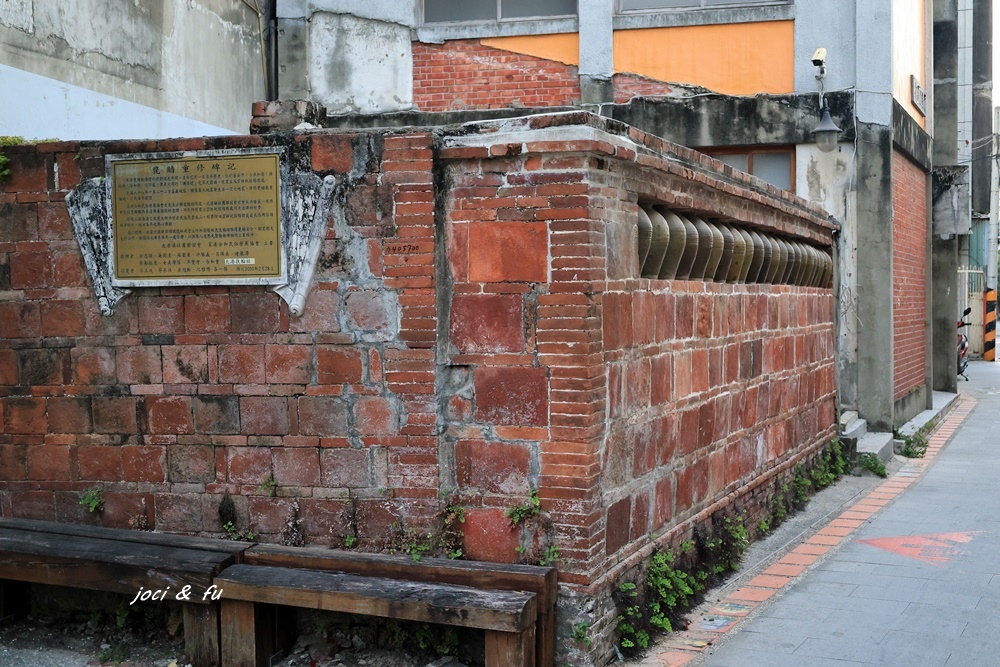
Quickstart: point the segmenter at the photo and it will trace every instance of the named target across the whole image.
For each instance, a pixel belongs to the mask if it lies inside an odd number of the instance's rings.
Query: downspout
[[[264,0],[264,33],[265,55],[266,87],[266,101],[279,100],[278,71],[278,35],[277,0]]]

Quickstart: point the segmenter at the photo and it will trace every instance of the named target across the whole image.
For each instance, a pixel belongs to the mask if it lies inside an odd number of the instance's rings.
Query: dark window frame
[[[494,18],[469,19],[449,21],[426,21],[426,4],[428,0],[421,0],[420,15],[421,26],[435,26],[504,23],[572,17],[577,17],[579,12],[578,0],[575,1],[576,9],[573,13],[553,14],[542,14],[529,16],[503,17],[503,3],[507,0],[495,0],[496,12]]]
[[[699,151],[717,159],[721,156],[738,155],[746,155],[748,160],[748,173],[754,176],[753,163],[753,154],[786,154],[789,158],[789,180],[790,186],[787,192],[796,193],[796,145],[778,145],[776,146],[723,146],[698,148]]]
[[[634,8],[626,8],[626,3],[630,0],[615,0],[615,15],[631,15],[639,13],[664,13],[722,9],[730,9],[748,7],[782,5],[794,4],[794,0],[673,0],[684,4],[677,6],[669,6]],[[666,4],[672,0],[660,0]]]

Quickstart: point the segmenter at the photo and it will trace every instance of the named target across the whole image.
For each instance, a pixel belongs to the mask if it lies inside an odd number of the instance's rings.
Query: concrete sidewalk
[[[1000,664],[1000,533],[1000,364],[981,362],[970,365],[970,382],[960,382],[961,397],[934,432],[926,458],[912,460],[740,588],[692,620],[691,628],[664,642],[640,664],[649,666],[702,665],[712,667],[743,667],[755,665],[808,667],[878,665],[964,666]]]

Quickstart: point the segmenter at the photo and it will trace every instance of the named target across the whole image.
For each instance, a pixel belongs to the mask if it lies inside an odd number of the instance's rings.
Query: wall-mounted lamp
[[[841,130],[832,120],[828,106],[824,105],[821,110],[821,117],[819,123],[812,132],[814,134],[816,143],[820,151],[825,152],[831,152],[837,147],[839,136]]]
[[[821,152],[831,152],[837,147],[839,135],[841,130],[832,120],[828,105],[826,103],[823,84],[826,72],[826,49],[821,47],[817,49],[812,58],[812,64],[818,68],[816,78],[819,83],[820,89],[819,101],[820,105],[820,121],[812,132],[815,136],[817,146]]]

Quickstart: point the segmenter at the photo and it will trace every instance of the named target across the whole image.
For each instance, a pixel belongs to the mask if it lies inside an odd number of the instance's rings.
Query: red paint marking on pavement
[[[893,553],[925,562],[938,566],[943,566],[954,558],[967,553],[955,547],[956,544],[964,544],[970,542],[975,535],[981,534],[981,530],[968,532],[877,538],[856,541],[861,543]]]

